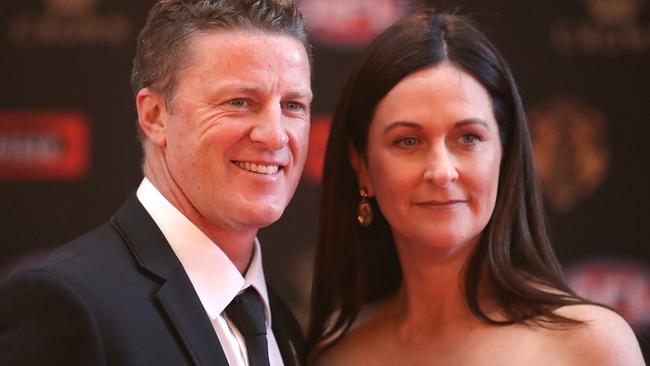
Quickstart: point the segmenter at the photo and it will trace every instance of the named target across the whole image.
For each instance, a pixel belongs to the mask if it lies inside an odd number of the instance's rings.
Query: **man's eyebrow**
[[[404,121],[397,121],[392,123],[385,128],[383,133],[385,134],[394,129],[400,127],[409,127],[411,128],[422,129],[422,126],[419,124],[414,122]]]
[[[288,92],[285,97],[285,99],[299,99],[306,100],[310,103],[313,99],[313,93],[305,91],[291,91],[293,92]]]
[[[262,90],[258,87],[245,85],[233,85],[225,82],[223,83],[218,83],[210,87],[210,91],[212,95],[221,95],[228,94],[226,95],[237,94],[254,95],[261,94]]]
[[[236,86],[232,88],[232,90],[239,93],[250,94],[258,94],[262,93],[262,92],[261,88],[253,86]]]
[[[262,88],[255,86],[239,85],[231,86],[230,91],[237,93],[247,94],[254,95],[259,95],[264,94],[264,90]],[[310,91],[291,91],[285,94],[285,99],[301,99],[308,100],[310,103],[313,99],[313,93]],[[229,88],[218,87],[214,90],[219,91],[225,89],[227,90]]]

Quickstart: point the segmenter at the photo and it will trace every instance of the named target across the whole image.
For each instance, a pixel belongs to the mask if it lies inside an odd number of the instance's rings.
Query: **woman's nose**
[[[435,148],[429,155],[425,171],[423,177],[425,181],[429,181],[440,187],[446,187],[451,183],[458,179],[458,172],[456,164],[452,156],[446,148]]]

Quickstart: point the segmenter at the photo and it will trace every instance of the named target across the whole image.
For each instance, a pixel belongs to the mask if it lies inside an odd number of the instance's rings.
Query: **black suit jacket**
[[[186,273],[161,232],[136,197],[132,196],[108,223],[66,245],[7,280],[0,289],[0,365],[228,365],[227,361],[211,323]],[[273,330],[286,365],[296,365],[302,360],[303,342],[297,322],[284,304],[273,292],[269,291]]]

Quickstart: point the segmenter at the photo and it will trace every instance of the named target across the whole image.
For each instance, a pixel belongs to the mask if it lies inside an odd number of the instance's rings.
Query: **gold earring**
[[[373,216],[372,209],[368,201],[368,194],[365,188],[361,188],[359,193],[361,198],[358,207],[357,216],[357,220],[362,227],[368,227],[372,222]]]

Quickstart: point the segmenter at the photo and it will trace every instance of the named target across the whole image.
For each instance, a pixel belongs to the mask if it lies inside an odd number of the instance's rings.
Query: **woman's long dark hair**
[[[514,80],[504,59],[487,38],[464,17],[425,10],[419,10],[390,27],[370,44],[349,76],[335,113],[326,152],[318,238],[308,339],[311,348],[331,345],[352,325],[364,303],[385,298],[397,290],[401,282],[401,269],[390,227],[373,200],[375,220],[368,228],[362,228],[356,222],[356,211],[359,200],[359,187],[349,160],[349,149],[353,148],[362,156],[366,156],[368,130],[377,104],[401,80],[412,73],[447,61],[476,78],[489,93],[503,148],[496,205],[490,221],[465,267],[464,287],[467,304],[477,318],[491,324],[535,323],[543,326],[564,325],[579,322],[553,313],[560,306],[586,302],[574,294],[565,283],[547,234],[540,191],[534,170],[531,145],[525,112]],[[486,276],[505,320],[493,320],[481,308],[477,295],[481,276]]]

